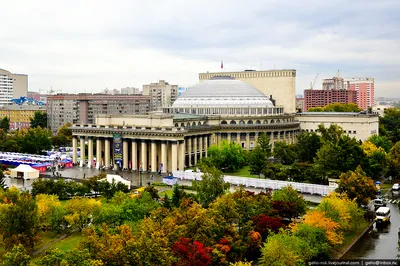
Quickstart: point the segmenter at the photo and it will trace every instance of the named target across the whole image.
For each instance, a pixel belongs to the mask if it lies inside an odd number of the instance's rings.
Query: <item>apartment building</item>
[[[0,69],[0,106],[5,105],[12,104],[11,99],[19,98],[23,96],[27,96],[28,88],[28,76],[24,74],[14,74],[4,69]]]
[[[170,107],[174,103],[178,96],[178,85],[171,85],[163,80],[161,80],[157,83],[151,83],[148,85],[143,85],[143,89],[142,94],[145,96],[150,96],[151,98],[152,111],[157,111],[162,110],[163,107]]]

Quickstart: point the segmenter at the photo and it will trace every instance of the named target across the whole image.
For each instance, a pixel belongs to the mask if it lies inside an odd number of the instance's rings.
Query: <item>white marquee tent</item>
[[[19,166],[13,169],[10,169],[11,174],[9,175],[13,178],[33,179],[39,178],[39,170],[37,170],[28,165],[22,164],[19,165]]]
[[[110,183],[115,182],[113,183],[118,183],[120,182],[128,186],[129,190],[131,187],[131,181],[126,180],[120,176],[118,175],[111,174],[107,174],[106,178],[99,181],[105,181],[105,180]]]

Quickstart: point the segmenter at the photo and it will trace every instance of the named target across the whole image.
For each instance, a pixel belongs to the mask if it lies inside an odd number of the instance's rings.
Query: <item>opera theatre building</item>
[[[170,107],[165,107],[162,111],[152,112],[147,115],[97,115],[96,124],[76,124],[71,127],[73,134],[73,160],[76,164],[78,160],[78,146],[80,146],[80,158],[85,158],[85,145],[88,144],[87,162],[80,160],[80,165],[99,168],[103,167],[108,168],[116,165],[122,169],[126,170],[154,172],[170,172],[196,165],[201,158],[207,156],[207,150],[210,145],[219,144],[224,140],[239,143],[245,150],[251,150],[256,146],[258,135],[265,132],[270,139],[272,145],[277,141],[295,142],[300,129],[294,113],[285,113],[284,106],[280,106],[271,96],[267,96],[254,87],[242,81],[229,77],[215,77],[209,80],[202,81],[183,93]]]

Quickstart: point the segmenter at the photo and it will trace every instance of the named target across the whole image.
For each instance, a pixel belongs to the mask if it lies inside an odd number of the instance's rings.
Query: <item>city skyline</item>
[[[117,1],[112,5],[104,1],[86,1],[82,3],[61,2],[41,1],[6,2],[0,12],[4,24],[0,44],[0,67],[14,73],[25,73],[29,75],[29,90],[46,92],[51,89],[65,93],[98,92],[107,88],[141,87],[145,84],[162,80],[183,86],[192,86],[198,82],[198,73],[219,71],[222,59],[225,71],[240,71],[246,69],[297,69],[296,94],[302,94],[319,72],[315,88],[319,90],[322,79],[334,76],[339,68],[344,77],[371,77],[375,79],[376,96],[395,97],[400,84],[400,78],[396,76],[400,67],[399,54],[399,35],[396,30],[399,22],[396,16],[400,3],[390,0],[377,2],[369,1],[339,1],[323,2],[310,0],[299,3],[292,1],[256,1],[245,2],[227,1],[190,3],[183,1],[154,2],[148,3],[136,1]]]

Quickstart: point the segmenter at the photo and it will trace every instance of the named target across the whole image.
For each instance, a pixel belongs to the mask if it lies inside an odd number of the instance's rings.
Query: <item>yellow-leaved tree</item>
[[[73,227],[77,227],[80,231],[84,228],[91,222],[91,218],[93,213],[101,208],[101,202],[94,199],[84,198],[77,198],[75,197],[69,201],[65,206],[65,208],[68,214],[65,217],[66,221]]]
[[[58,201],[58,196],[55,195],[39,194],[37,195],[36,196],[36,202],[38,206],[38,213],[40,226],[41,228],[46,230],[50,225],[50,216],[54,211],[57,207],[61,205],[59,199]]]

